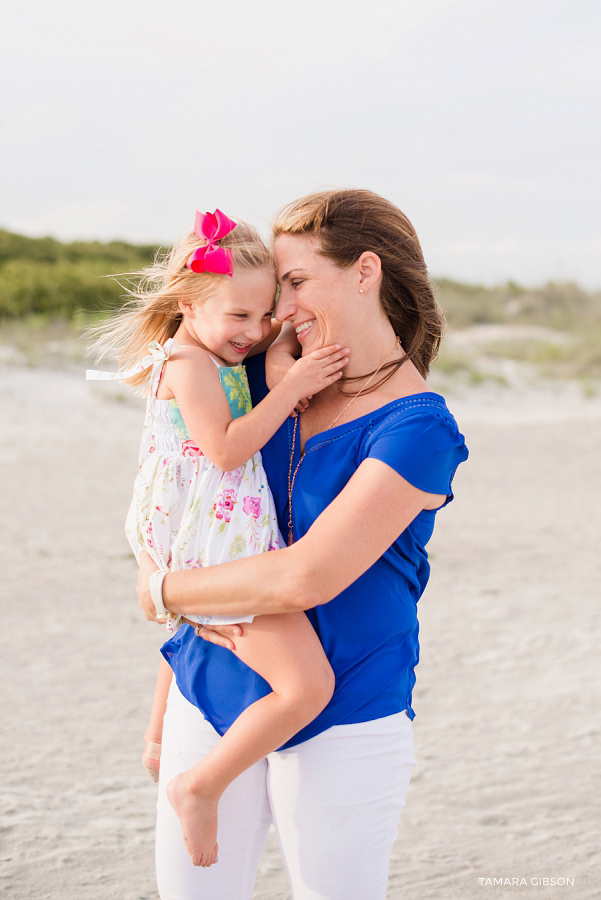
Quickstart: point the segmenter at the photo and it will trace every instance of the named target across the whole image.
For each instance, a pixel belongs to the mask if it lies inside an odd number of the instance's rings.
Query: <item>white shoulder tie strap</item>
[[[113,372],[109,372],[97,370],[86,370],[86,380],[123,380],[134,376],[143,372],[157,364],[162,364],[169,359],[169,357],[175,348],[173,338],[169,338],[163,346],[156,341],[150,342],[148,346],[148,354],[143,357],[135,367],[125,371]]]

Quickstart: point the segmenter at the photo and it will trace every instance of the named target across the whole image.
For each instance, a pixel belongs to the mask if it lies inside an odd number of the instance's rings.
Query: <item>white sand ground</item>
[[[422,653],[415,698],[416,767],[391,864],[389,900],[482,900],[495,897],[592,898],[601,896],[599,735],[601,730],[600,591],[601,401],[568,386],[561,390],[510,392],[489,388],[448,398],[470,444],[471,458],[456,477],[456,502],[441,514],[432,547],[433,577],[421,605]],[[161,632],[140,618],[133,590],[135,567],[121,530],[132,484],[141,418],[140,406],[106,385],[87,386],[78,370],[63,371],[5,365],[0,371],[0,462],[2,607],[0,721],[1,732],[0,893],[5,897],[74,900],[156,900],[152,860],[154,788],[139,765],[140,738],[149,704]],[[256,883],[255,900],[286,900],[289,895],[275,844],[269,840]],[[573,878],[568,886],[541,886],[532,879]],[[494,879],[518,879],[516,885],[494,886]]]

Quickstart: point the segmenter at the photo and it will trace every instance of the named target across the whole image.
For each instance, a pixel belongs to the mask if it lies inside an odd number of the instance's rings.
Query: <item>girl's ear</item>
[[[184,316],[190,318],[194,318],[194,306],[191,302],[184,300],[179,299],[178,302],[178,306],[180,310]]]

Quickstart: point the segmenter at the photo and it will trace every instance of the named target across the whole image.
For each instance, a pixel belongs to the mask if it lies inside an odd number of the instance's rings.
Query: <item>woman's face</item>
[[[304,355],[334,342],[345,344],[349,328],[349,299],[358,293],[358,275],[353,266],[348,269],[342,269],[316,252],[317,244],[316,238],[303,235],[279,235],[274,242],[274,255],[280,292],[276,310],[276,317],[280,322],[289,321],[294,325]]]

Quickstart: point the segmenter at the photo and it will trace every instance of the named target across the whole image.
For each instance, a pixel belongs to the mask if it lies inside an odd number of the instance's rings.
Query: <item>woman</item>
[[[304,354],[332,342],[352,348],[344,379],[316,395],[303,415],[284,424],[264,449],[263,457],[284,534],[290,537],[290,547],[210,568],[169,573],[162,586],[165,608],[178,614],[265,614],[305,610],[323,645],[337,679],[334,696],[324,711],[281,749],[246,772],[224,794],[219,808],[220,863],[205,871],[193,868],[182,843],[178,823],[165,798],[165,783],[208,751],[241,710],[270,689],[230,651],[243,637],[241,626],[199,631],[207,642],[198,641],[190,627],[180,629],[176,638],[189,658],[188,674],[171,693],[165,721],[157,831],[158,879],[162,900],[250,899],[257,864],[269,824],[274,821],[294,900],[382,900],[385,895],[390,854],[412,766],[411,697],[418,654],[416,605],[430,574],[425,546],[431,534],[436,511],[452,499],[451,482],[456,466],[468,456],[464,442],[440,395],[430,393],[424,380],[439,343],[443,323],[430,286],[417,236],[405,216],[389,202],[368,191],[341,190],[313,194],[287,206],[274,223],[274,251],[280,288],[276,317],[294,326]],[[158,615],[147,590],[148,567],[140,569],[139,598],[147,619]],[[256,401],[266,389],[259,356],[247,366]],[[204,718],[185,698],[193,681],[195,695],[204,694]]]

